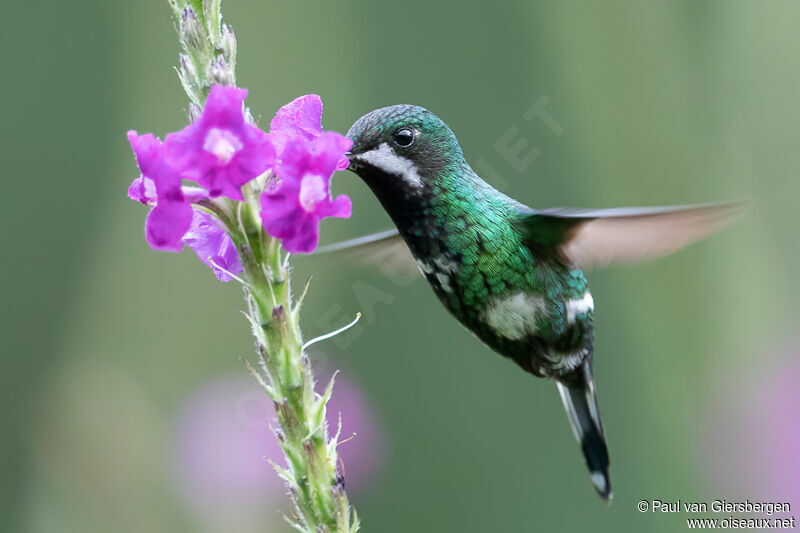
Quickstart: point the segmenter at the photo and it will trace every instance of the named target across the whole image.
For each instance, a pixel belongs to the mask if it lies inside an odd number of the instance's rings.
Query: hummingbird
[[[396,105],[375,110],[357,119],[346,135],[354,143],[348,156],[351,170],[367,184],[392,220],[397,229],[320,248],[321,252],[368,246],[386,246],[402,238],[420,271],[448,312],[487,346],[535,376],[554,380],[575,437],[579,443],[595,489],[604,500],[612,499],[609,458],[593,374],[594,332],[594,302],[584,270],[613,263],[630,263],[665,255],[726,226],[739,211],[737,204],[726,204],[649,208],[622,208],[595,210],[560,208],[537,210],[513,199],[490,186],[470,167],[452,130],[434,113],[416,105]]]

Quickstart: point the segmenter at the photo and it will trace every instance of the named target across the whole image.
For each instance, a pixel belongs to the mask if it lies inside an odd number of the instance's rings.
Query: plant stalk
[[[288,487],[296,512],[286,520],[296,529],[306,533],[355,533],[359,527],[358,515],[351,508],[345,491],[344,480],[339,473],[337,449],[339,434],[329,435],[325,414],[333,386],[333,378],[321,396],[314,391],[315,383],[309,359],[304,351],[299,321],[299,304],[294,305],[292,299],[288,255],[282,251],[279,241],[267,235],[262,227],[258,211],[258,198],[271,177],[267,174],[243,186],[244,203],[218,198],[197,204],[216,216],[232,238],[244,269],[242,277],[248,310],[246,314],[251,324],[261,371],[251,369],[272,399],[280,428],[273,429],[286,456],[286,466],[273,465]],[[168,0],[173,11],[182,49],[178,74],[189,101],[189,117],[193,120],[198,117],[212,86],[216,84],[235,85],[236,42],[232,29],[222,23],[220,0]]]

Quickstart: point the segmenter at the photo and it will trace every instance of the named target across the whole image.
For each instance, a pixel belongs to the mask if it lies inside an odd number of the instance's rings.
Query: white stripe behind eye
[[[378,148],[359,154],[358,158],[365,162],[390,174],[397,175],[415,189],[421,189],[423,185],[422,178],[417,171],[416,165],[410,160],[395,153],[393,149],[386,143],[381,143]]]

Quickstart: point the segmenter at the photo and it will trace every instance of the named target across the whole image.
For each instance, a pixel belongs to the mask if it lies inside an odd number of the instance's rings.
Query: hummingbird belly
[[[489,301],[484,311],[473,323],[472,329],[481,340],[502,355],[509,357],[526,370],[540,377],[558,377],[571,373],[593,354],[593,310],[589,291],[582,298],[548,298],[536,293],[518,292],[496,298]]]
[[[593,340],[593,300],[582,272],[564,267],[549,268],[544,275],[532,267],[528,276],[521,276],[509,269],[489,268],[464,269],[456,256],[440,255],[426,261],[418,261],[418,267],[444,305],[460,322],[483,342],[502,355],[510,358],[526,370],[538,376],[555,377],[568,374],[591,356]]]

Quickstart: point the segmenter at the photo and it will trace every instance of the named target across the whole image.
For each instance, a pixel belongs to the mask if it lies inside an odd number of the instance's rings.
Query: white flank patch
[[[415,189],[421,189],[423,185],[422,178],[417,171],[415,164],[410,160],[395,153],[393,149],[386,143],[381,143],[378,148],[359,154],[358,158],[369,164],[386,172],[398,176]]]
[[[594,304],[592,295],[587,291],[581,299],[572,299],[567,301],[565,305],[566,309],[566,320],[568,323],[572,323],[578,315],[586,313],[594,309]]]
[[[546,311],[546,305],[542,297],[524,293],[517,293],[509,297],[494,300],[486,309],[486,320],[490,327],[498,334],[512,340],[517,340],[536,333],[536,322]]]
[[[416,260],[417,267],[421,274],[426,277],[434,275],[440,287],[446,292],[452,292],[451,278],[451,274],[457,271],[456,263],[443,255],[439,255],[431,263],[420,260]]]
[[[450,284],[450,275],[446,274],[440,272],[435,275],[442,289],[446,292],[453,292]]]
[[[458,269],[457,265],[450,257],[443,255],[439,255],[433,260],[434,264],[440,271],[448,273],[455,273]]]
[[[428,264],[420,260],[416,260],[416,262],[418,269],[423,276],[433,273],[434,269]]]

